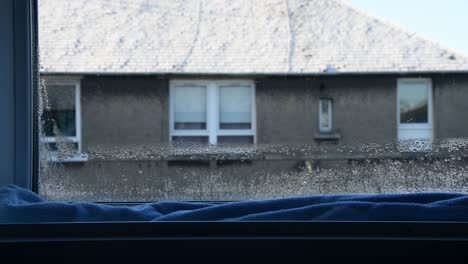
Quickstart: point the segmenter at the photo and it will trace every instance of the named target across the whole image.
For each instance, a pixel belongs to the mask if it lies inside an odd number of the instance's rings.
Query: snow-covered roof
[[[444,72],[468,72],[468,56],[456,53],[438,44],[360,11],[339,0],[39,0],[39,37],[41,68],[42,73],[198,73],[215,74],[317,74],[329,70],[344,73]]]

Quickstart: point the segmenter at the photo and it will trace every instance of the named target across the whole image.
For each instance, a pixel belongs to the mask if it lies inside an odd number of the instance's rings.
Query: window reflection
[[[400,123],[428,123],[428,91],[427,86],[423,83],[415,83],[411,84],[406,84],[399,87],[400,101]]]
[[[45,136],[49,137],[53,137],[58,134],[71,137],[76,136],[75,101],[75,86],[49,85],[47,89],[47,103],[48,107],[45,108],[42,115],[43,129]]]

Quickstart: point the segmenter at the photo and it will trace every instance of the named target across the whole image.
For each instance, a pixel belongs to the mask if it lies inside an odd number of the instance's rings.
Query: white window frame
[[[175,136],[205,136],[209,138],[209,144],[214,145],[218,143],[217,136],[252,136],[254,144],[256,144],[256,111],[255,86],[253,80],[170,80],[169,102],[169,120],[170,128],[169,139],[172,143],[172,138]],[[178,130],[174,129],[174,95],[173,97],[175,87],[199,87],[201,86],[206,87],[207,97],[207,104],[206,108],[207,114],[207,125],[205,130]],[[220,129],[220,111],[219,89],[224,86],[229,86],[250,87],[252,92],[251,97],[251,129]]]
[[[409,140],[428,140],[428,143],[426,147],[422,149],[415,149],[410,151],[416,152],[419,151],[430,151],[432,148],[432,142],[434,138],[434,129],[433,106],[433,86],[431,78],[399,78],[397,81],[396,97],[397,115],[397,137],[399,142],[403,142]],[[428,90],[428,123],[410,124],[412,123],[402,124],[401,122],[400,115],[400,87],[405,84],[416,84],[419,83],[424,83]],[[426,134],[430,136],[424,137],[417,137],[418,133],[422,135]],[[399,145],[400,150],[409,151],[406,148]],[[402,134],[408,135],[412,133],[415,135],[411,137],[406,136],[402,136]]]
[[[318,118],[319,124],[319,129],[320,133],[329,133],[332,131],[333,127],[333,122],[332,124],[333,118],[333,100],[330,98],[320,98],[319,101],[319,120]],[[329,113],[328,117],[328,121],[329,127],[324,127],[322,126],[323,116],[323,103],[324,101],[328,101],[328,113]]]
[[[88,156],[82,152],[82,142],[81,119],[81,77],[43,77],[45,86],[52,85],[59,85],[68,86],[73,85],[75,88],[75,125],[76,135],[72,137],[68,136],[59,138],[68,142],[77,143],[78,148],[75,156],[72,157],[60,158],[57,152],[51,151],[49,157],[48,157],[50,161],[61,162],[80,162],[88,160]],[[57,137],[42,137],[41,140],[42,143],[57,143]]]
[[[429,78],[399,78],[397,82],[397,122],[399,128],[420,129],[433,129],[433,95],[432,80]],[[428,123],[422,124],[400,124],[400,98],[399,87],[405,84],[414,84],[416,83],[423,83],[427,85],[428,89]]]

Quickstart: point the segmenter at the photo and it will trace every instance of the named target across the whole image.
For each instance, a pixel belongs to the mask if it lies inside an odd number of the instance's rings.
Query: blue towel
[[[427,193],[384,195],[330,195],[267,200],[234,202],[222,204],[183,202],[157,202],[134,206],[119,206],[90,203],[84,203],[54,202],[46,201],[33,192],[15,186],[11,185],[0,189],[0,223],[70,222],[134,221],[457,221],[464,222],[468,221],[468,196],[464,194],[448,193]]]

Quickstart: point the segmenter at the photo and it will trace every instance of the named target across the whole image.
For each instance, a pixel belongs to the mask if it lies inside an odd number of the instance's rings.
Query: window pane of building
[[[179,130],[203,130],[207,128],[207,93],[205,87],[174,87],[173,91],[174,113],[174,129]]]
[[[46,94],[45,92],[46,99],[44,102],[44,111],[42,115],[43,127],[43,132],[46,137],[64,136],[76,136],[75,90],[75,86],[69,85],[47,85]]]
[[[252,88],[248,87],[220,87],[219,92],[220,100],[220,129],[251,129],[252,125],[252,115],[251,111],[252,107]]]
[[[331,117],[332,101],[329,99],[321,99],[320,102],[320,128],[320,132],[330,132],[332,124],[331,123]]]
[[[400,123],[405,123],[409,124],[414,123],[428,123],[428,89],[426,83],[407,83],[399,86],[398,90],[399,94],[400,116]]]

